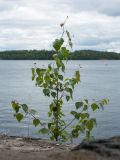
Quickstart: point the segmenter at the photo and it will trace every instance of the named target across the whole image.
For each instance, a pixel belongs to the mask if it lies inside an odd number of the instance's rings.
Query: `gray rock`
[[[120,137],[118,136],[119,137],[114,137],[106,140],[106,139],[99,140],[86,142],[87,143],[81,143],[81,144],[76,146],[76,147],[72,149],[72,151],[71,155],[68,156],[70,156],[70,160],[74,160],[75,159],[80,160],[78,159],[83,160],[94,160],[92,159],[99,160],[120,160]]]

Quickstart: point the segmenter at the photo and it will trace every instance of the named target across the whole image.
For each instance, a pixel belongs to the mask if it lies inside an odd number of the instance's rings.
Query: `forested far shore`
[[[10,50],[12,51],[0,51],[0,60],[53,60],[53,57],[54,51],[42,50],[12,50],[14,51]],[[85,50],[76,50],[78,51],[71,52],[69,58],[71,60],[120,60],[120,53],[110,52],[101,51]]]

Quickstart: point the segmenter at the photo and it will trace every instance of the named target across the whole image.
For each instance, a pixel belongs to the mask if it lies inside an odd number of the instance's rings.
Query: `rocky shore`
[[[98,160],[120,160],[120,136],[107,139],[98,140],[80,144],[80,145],[75,146],[74,144],[59,144],[45,140],[39,139],[35,139],[16,137],[11,137],[3,135],[0,135],[0,160],[49,160]]]

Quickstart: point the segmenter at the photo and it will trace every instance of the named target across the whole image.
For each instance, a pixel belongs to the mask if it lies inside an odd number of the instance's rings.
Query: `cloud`
[[[120,16],[120,10],[119,8],[120,4],[120,0],[70,0],[72,1],[68,0],[61,0],[60,2],[59,0],[59,5],[65,4],[64,5],[65,8],[70,7],[70,10],[76,12],[81,12],[86,11],[84,12],[88,11],[86,12],[91,11],[96,11],[102,14],[105,14],[111,16]]]
[[[64,20],[66,16],[69,16],[69,19],[66,25],[68,29],[74,36],[73,43],[74,41],[74,49],[84,49],[107,50],[113,50],[120,51],[120,12],[119,8],[120,4],[120,0],[87,0],[46,0],[42,1],[36,0],[0,0],[0,28],[1,32],[0,37],[0,49],[52,49],[52,41],[59,36],[61,32],[59,24]]]

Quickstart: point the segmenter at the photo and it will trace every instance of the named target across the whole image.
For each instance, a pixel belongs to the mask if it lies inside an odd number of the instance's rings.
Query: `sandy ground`
[[[61,159],[61,155],[64,155],[64,153],[68,152],[76,145],[65,145],[59,144],[45,140],[37,139],[24,138],[16,137],[12,137],[1,135],[0,136],[0,160],[52,160]]]
[[[120,160],[120,136],[118,137],[114,137],[110,139],[106,140],[100,140],[90,143],[84,143],[76,146],[72,144],[59,144],[45,140],[39,139],[35,139],[16,137],[11,137],[3,135],[0,135],[0,160]],[[74,150],[74,151],[71,150],[75,149]]]

